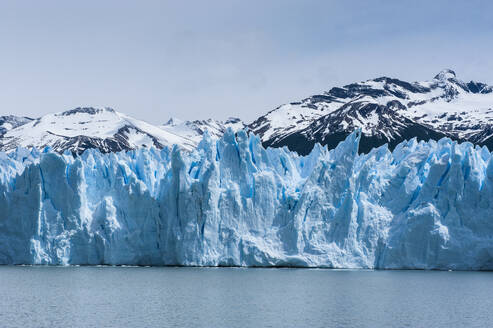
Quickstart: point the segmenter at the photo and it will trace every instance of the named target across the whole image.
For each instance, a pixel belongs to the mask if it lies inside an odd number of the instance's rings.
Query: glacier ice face
[[[385,145],[360,156],[357,151],[361,133],[355,132],[331,151],[317,145],[306,158],[285,149],[264,149],[258,137],[229,130],[220,140],[213,140],[206,134],[197,150],[190,153],[177,149],[142,149],[126,152],[103,154],[96,150],[89,150],[77,157],[67,154],[60,155],[47,149],[42,152],[20,148],[9,154],[0,153],[0,264],[93,264],[235,266],[295,266],[340,268],[493,269],[493,161],[488,150],[468,143],[458,144],[447,139],[427,142],[412,140],[399,144],[392,153]]]

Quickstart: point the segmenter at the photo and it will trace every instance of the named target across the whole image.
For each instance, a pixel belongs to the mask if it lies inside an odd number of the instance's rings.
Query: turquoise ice
[[[366,154],[357,154],[360,132],[355,132],[331,151],[317,145],[308,156],[302,157],[286,149],[264,149],[256,136],[229,130],[222,138],[214,141],[206,135],[196,151],[188,152],[177,148],[160,150],[143,148],[127,152],[103,154],[96,150],[87,150],[81,156],[61,155],[48,149],[42,151],[21,149],[9,154],[0,153],[0,264],[98,265],[292,266],[340,268],[493,269],[493,161],[488,150],[468,143],[458,144],[448,139],[427,142],[412,140],[401,143],[392,153],[385,145]]]

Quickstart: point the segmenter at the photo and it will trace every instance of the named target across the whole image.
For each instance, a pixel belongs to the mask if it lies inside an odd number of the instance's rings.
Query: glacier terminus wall
[[[78,157],[68,153],[61,155],[48,149],[42,151],[19,148],[10,154],[0,153],[0,264],[100,265],[290,266],[343,268],[493,270],[493,160],[489,150],[467,143],[459,144],[448,139],[426,142],[404,141],[391,152],[386,145],[358,155],[359,131],[352,133],[332,151],[317,145],[308,156],[302,157],[284,148],[264,149],[258,137],[228,130],[217,142],[206,135],[195,151],[144,148],[126,152],[103,154],[96,150],[88,150]]]

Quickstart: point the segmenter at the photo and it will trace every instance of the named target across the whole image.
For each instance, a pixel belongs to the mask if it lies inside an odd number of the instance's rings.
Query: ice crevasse
[[[214,141],[206,135],[195,151],[143,149],[126,152],[103,154],[96,150],[89,150],[75,157],[68,153],[61,155],[46,149],[42,151],[21,149],[9,154],[0,153],[0,264],[98,265],[287,266],[344,268],[493,270],[493,159],[487,148],[476,147],[469,143],[458,144],[448,139],[427,142],[412,140],[401,143],[392,152],[384,145],[366,154],[358,154],[359,131],[350,135],[332,151],[318,145],[308,156],[302,157],[284,148],[263,148],[258,137],[228,130],[221,139]]]

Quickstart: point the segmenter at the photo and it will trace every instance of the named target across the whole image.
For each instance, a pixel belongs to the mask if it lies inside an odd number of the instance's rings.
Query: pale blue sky
[[[477,80],[493,84],[493,2],[487,1],[192,1],[37,1],[0,0],[0,113],[34,116],[61,111],[82,105],[109,106],[138,118],[157,124],[164,122],[172,115],[183,119],[240,117],[248,122],[280,104],[296,100],[339,85],[385,75],[413,81],[430,79],[443,68],[453,68],[463,80]]]

